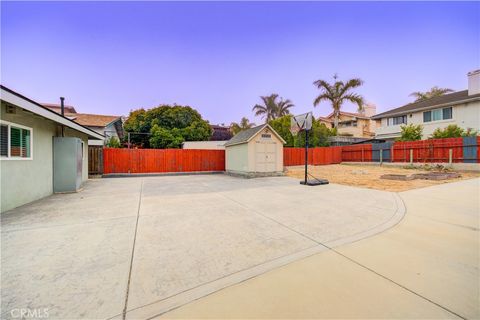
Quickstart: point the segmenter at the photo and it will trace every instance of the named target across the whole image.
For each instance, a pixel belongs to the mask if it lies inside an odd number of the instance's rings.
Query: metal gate
[[[98,175],[103,174],[103,146],[89,146],[88,149],[88,174],[91,175]]]
[[[381,162],[379,161],[386,162],[390,162],[391,160],[391,150],[392,142],[384,142],[386,143],[382,143],[372,144],[372,161],[377,162]]]
[[[468,163],[476,163],[477,161],[477,147],[478,149],[477,142],[477,137],[463,137],[463,162]]]

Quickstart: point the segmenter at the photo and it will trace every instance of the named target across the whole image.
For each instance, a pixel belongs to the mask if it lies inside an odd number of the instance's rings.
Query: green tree
[[[286,147],[305,147],[305,132],[303,131],[294,136],[292,134],[290,131],[291,123],[291,115],[287,115],[270,121],[269,124],[286,142]],[[323,124],[313,118],[312,121],[312,128],[309,132],[309,146],[312,147],[328,146],[330,144],[327,137],[334,135],[334,130],[329,129]]]
[[[334,131],[326,127],[326,125],[315,120],[312,120],[312,128],[309,132],[309,147],[326,147],[330,145],[328,138],[333,135]],[[294,143],[294,147],[305,147],[305,131],[302,131],[296,135]]]
[[[105,146],[111,148],[120,148],[121,146],[121,144],[118,138],[114,136],[115,137],[111,137],[106,141]]]
[[[266,120],[264,121],[267,123],[271,120],[290,114],[290,109],[295,105],[288,99],[284,100],[283,98],[279,98],[279,95],[274,93],[268,96],[261,96],[262,104],[256,104],[251,110],[255,112],[255,116],[259,116]]]
[[[418,125],[411,124],[407,125],[402,125],[401,128],[401,137],[396,140],[401,141],[413,141],[420,140],[422,139],[423,127],[422,125]]]
[[[129,117],[124,124],[124,128],[126,132],[131,132],[130,139],[133,144],[148,148],[180,148],[182,141],[201,141],[208,140],[212,134],[212,130],[207,121],[203,120],[200,114],[195,110],[188,106],[176,106],[163,105],[148,110],[142,109],[136,110],[131,112]]]
[[[269,125],[286,141],[285,147],[293,147],[294,145],[294,138],[291,132],[290,133],[291,120],[292,116],[291,115],[287,115],[282,117],[269,121]]]
[[[339,114],[344,102],[348,101],[357,105],[360,112],[362,110],[365,103],[362,96],[351,91],[362,85],[363,81],[358,78],[351,79],[345,82],[336,79],[339,77],[335,74],[333,83],[323,80],[318,80],[313,83],[322,92],[316,98],[313,103],[316,106],[325,100],[330,102],[333,109],[334,117],[334,125],[337,129],[339,120]]]
[[[444,138],[465,137],[474,137],[478,135],[478,131],[471,129],[473,128],[469,128],[466,130],[462,129],[462,128],[455,124],[452,124],[442,129],[440,128],[435,129],[435,130],[432,135],[431,138],[438,139]]]
[[[448,93],[454,92],[455,91],[449,88],[441,88],[437,86],[433,86],[429,91],[423,92],[418,91],[412,93],[409,95],[415,98],[415,102],[423,101],[434,97],[441,96]]]
[[[233,134],[234,135],[235,135],[241,131],[252,128],[255,124],[250,122],[246,117],[242,117],[240,123],[232,122],[231,125],[231,130]]]

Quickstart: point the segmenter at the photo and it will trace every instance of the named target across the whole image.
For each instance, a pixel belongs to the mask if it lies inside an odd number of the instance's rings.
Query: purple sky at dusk
[[[480,46],[480,3],[418,2],[391,3],[369,2],[243,2],[82,2],[1,2],[1,84],[37,101],[58,103],[58,96],[65,96],[67,104],[75,106],[78,112],[123,115],[136,108],[150,108],[162,103],[173,103],[189,105],[195,108],[211,123],[229,123],[245,116],[258,123],[251,111],[253,105],[259,102],[259,96],[275,92],[294,102],[293,114],[314,110],[314,115],[328,115],[331,107],[326,102],[315,108],[312,103],[318,91],[311,83],[318,79],[331,79],[335,72],[342,79],[361,77],[366,84],[358,90],[368,101],[377,104],[377,113],[412,101],[408,95],[414,91],[424,91],[435,85],[460,90],[467,89],[467,72],[479,68]],[[344,110],[354,110],[354,106],[348,104]]]

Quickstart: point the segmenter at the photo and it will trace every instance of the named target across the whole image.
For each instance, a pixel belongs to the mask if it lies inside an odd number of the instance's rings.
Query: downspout
[[[63,118],[64,116],[64,99],[65,99],[64,97],[60,97],[61,105],[61,114]],[[61,136],[64,137],[65,135],[65,128],[63,124],[61,127]]]

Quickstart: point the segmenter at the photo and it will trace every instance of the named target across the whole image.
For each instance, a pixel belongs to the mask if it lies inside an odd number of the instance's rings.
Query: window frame
[[[454,119],[453,116],[453,109],[455,109],[451,106],[447,107],[445,107],[437,108],[425,111],[422,113],[423,117],[423,123],[428,123],[445,121],[449,121]],[[444,118],[444,110],[446,109],[450,109],[450,118]],[[434,118],[434,112],[440,112],[441,118],[436,120]],[[425,121],[425,115],[426,113],[430,113],[430,119],[429,121]]]
[[[8,152],[7,156],[0,156],[0,160],[2,161],[7,160],[33,160],[33,148],[34,150],[33,143],[33,128],[15,123],[3,120],[0,120],[0,124],[2,125],[6,125],[7,127],[8,136],[7,141],[7,146]],[[11,156],[11,127],[28,130],[30,131],[30,156],[28,157],[23,157]]]

